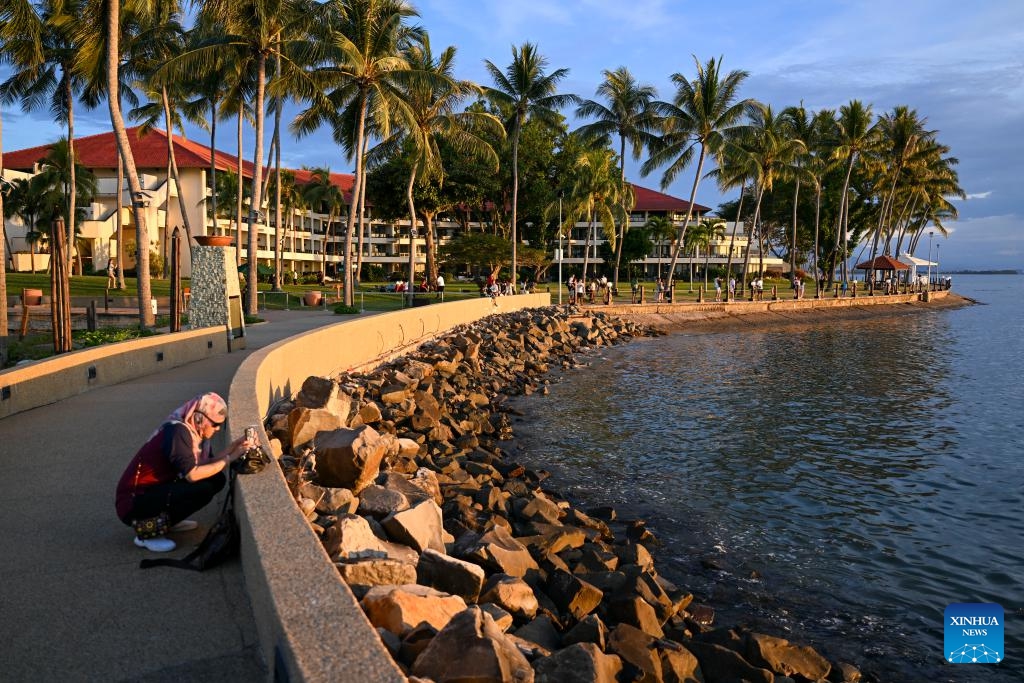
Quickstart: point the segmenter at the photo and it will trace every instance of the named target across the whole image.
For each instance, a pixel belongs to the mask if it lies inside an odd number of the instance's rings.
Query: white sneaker
[[[141,539],[137,537],[133,540],[136,546],[155,552],[160,553],[173,551],[176,547],[175,542],[164,537],[159,537],[148,539]]]
[[[198,527],[198,523],[195,520],[185,519],[170,527],[169,532],[185,532],[193,530]]]

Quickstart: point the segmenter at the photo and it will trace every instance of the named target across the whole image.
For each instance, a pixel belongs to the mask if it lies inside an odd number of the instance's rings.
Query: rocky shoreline
[[[642,520],[622,520],[609,506],[580,511],[546,485],[547,473],[516,464],[502,448],[512,435],[508,397],[547,391],[548,370],[575,368],[580,350],[624,342],[651,332],[638,324],[599,313],[550,307],[494,316],[458,329],[371,373],[346,375],[336,380],[309,377],[293,401],[280,404],[266,426],[295,499],[399,667],[413,680],[535,681],[858,681],[862,674],[850,663],[830,662],[811,648],[739,628],[714,627],[714,608],[696,602],[685,586],[676,586],[657,573],[649,548],[656,541]]]

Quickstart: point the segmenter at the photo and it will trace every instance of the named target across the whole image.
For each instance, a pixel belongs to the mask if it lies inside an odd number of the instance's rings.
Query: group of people
[[[578,278],[572,274],[567,281],[570,305],[579,305],[585,303],[593,303],[599,299],[609,305],[611,298],[611,287],[607,277],[603,275],[599,278],[586,279],[582,277]]]
[[[722,302],[723,278],[719,277],[714,278],[715,294],[715,302]],[[730,277],[727,284],[728,290],[727,300],[730,301],[734,300],[736,291],[736,281],[735,277]]]
[[[516,294],[516,288],[512,283],[510,279],[498,279],[494,275],[490,275],[484,280],[479,282],[480,294],[483,297],[488,296],[493,298],[499,296],[508,296]],[[518,294],[531,294],[535,292],[535,283],[531,280],[520,280],[518,283]]]

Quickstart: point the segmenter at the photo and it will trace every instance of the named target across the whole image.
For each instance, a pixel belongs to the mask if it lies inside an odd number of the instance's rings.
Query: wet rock
[[[830,663],[811,647],[793,645],[788,640],[753,632],[746,634],[745,657],[752,665],[768,669],[776,673],[791,677],[797,676],[813,681],[827,677],[831,668]]]
[[[450,681],[473,681],[477,683],[500,683],[504,682],[529,683],[534,680],[534,673],[528,661],[497,626],[488,614],[475,607],[470,607],[456,616],[434,637],[429,645],[417,659],[412,668],[413,675],[431,679],[439,683]]]
[[[615,683],[622,668],[622,661],[617,655],[605,655],[594,643],[577,643],[535,663],[536,683]]]

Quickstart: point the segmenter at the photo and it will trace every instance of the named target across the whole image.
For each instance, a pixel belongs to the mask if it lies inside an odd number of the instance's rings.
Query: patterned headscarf
[[[212,457],[212,446],[209,440],[204,441],[195,428],[192,418],[196,412],[202,413],[215,422],[224,422],[227,417],[227,408],[225,400],[215,392],[207,392],[191,399],[175,410],[166,418],[161,426],[169,422],[181,422],[187,427],[192,438],[192,445],[197,464]]]

